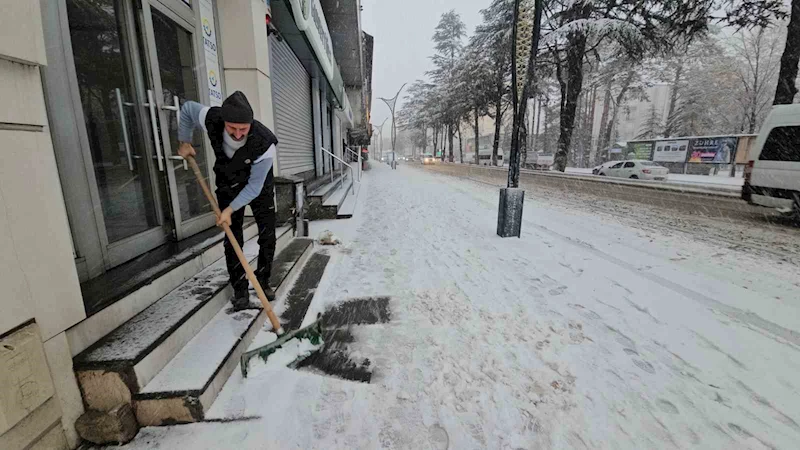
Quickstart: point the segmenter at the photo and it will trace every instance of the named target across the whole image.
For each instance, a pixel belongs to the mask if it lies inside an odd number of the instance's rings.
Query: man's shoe
[[[250,302],[249,292],[245,289],[244,291],[237,291],[231,301],[232,305],[232,312],[236,312],[248,309],[260,309],[263,307],[257,303],[255,304]]]
[[[276,294],[275,294],[274,290],[267,285],[262,285],[262,288],[269,302],[273,302],[275,299]]]
[[[259,283],[261,286],[269,302],[273,302],[275,299],[275,294],[274,290],[270,287],[268,281],[266,280],[262,280],[259,276]]]

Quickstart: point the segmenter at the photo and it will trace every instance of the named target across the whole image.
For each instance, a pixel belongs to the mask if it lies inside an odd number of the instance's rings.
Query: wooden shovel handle
[[[283,330],[254,272],[230,228],[227,224],[223,224],[223,229],[246,273],[248,279],[255,289],[258,297],[271,323],[276,334],[283,334]],[[221,211],[204,178],[196,161],[193,156],[184,157],[189,163],[205,195],[211,204],[215,214],[218,218],[221,214]]]

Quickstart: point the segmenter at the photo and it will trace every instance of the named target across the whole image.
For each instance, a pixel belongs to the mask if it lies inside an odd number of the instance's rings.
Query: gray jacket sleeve
[[[235,212],[248,204],[260,194],[262,190],[269,171],[273,166],[274,160],[276,156],[276,147],[273,143],[264,155],[254,162],[251,168],[251,173],[247,184],[229,205]]]
[[[181,108],[180,120],[178,132],[178,140],[181,142],[191,142],[193,134],[195,128],[200,128],[206,131],[205,126],[205,116],[210,108],[193,101],[186,101]]]

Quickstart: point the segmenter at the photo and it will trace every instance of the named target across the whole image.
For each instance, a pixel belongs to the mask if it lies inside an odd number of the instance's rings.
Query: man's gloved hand
[[[192,156],[192,157],[196,156],[196,152],[191,143],[185,142],[181,142],[177,151],[178,155],[184,158],[188,156]]]
[[[230,228],[232,221],[232,215],[234,211],[230,207],[226,207],[221,213],[221,214],[217,219],[217,226],[222,227],[226,223]]]

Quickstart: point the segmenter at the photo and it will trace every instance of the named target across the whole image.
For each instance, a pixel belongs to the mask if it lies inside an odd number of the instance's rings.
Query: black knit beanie
[[[240,91],[236,91],[224,100],[221,113],[222,115],[222,119],[226,122],[245,124],[250,124],[253,120],[253,111],[245,95]]]

